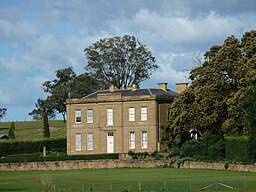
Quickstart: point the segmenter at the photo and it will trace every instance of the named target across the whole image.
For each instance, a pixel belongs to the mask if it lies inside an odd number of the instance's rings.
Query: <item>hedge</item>
[[[246,137],[226,137],[226,159],[235,163],[252,164],[256,162],[256,151],[255,153],[256,147],[256,141],[254,140],[252,140]]]
[[[8,140],[0,141],[0,156],[12,155],[13,154],[31,153],[42,152],[44,146],[46,147],[47,151],[49,151],[53,149],[64,148],[66,148],[66,138],[43,138],[45,139],[31,140]]]
[[[86,155],[72,155],[70,156],[64,153],[59,153],[51,154],[45,157],[42,157],[41,153],[34,153],[32,154],[24,154],[7,156],[7,157],[0,159],[0,163],[18,163],[37,162],[55,161],[59,161],[78,160],[90,160],[109,159],[118,159],[120,155],[116,154],[104,154]]]

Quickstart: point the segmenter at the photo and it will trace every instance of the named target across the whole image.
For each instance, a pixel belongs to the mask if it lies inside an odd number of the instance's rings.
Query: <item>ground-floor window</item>
[[[93,134],[92,133],[88,133],[87,136],[87,150],[93,150]]]
[[[147,137],[147,131],[142,131],[141,138],[141,147],[143,148],[147,148],[147,142],[148,144]]]
[[[76,133],[75,136],[75,150],[77,151],[81,151],[81,133]]]
[[[135,133],[136,132],[133,131],[129,132],[129,149],[135,149]]]

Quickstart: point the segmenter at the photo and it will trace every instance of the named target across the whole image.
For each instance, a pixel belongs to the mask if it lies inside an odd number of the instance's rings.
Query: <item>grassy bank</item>
[[[16,133],[16,139],[25,139],[42,138],[43,136],[43,130],[42,121],[17,121],[13,123],[15,123]],[[61,120],[51,120],[49,121],[51,137],[65,137],[66,135],[66,123],[65,123]],[[11,122],[0,122],[0,134],[8,134],[8,131],[11,125]]]
[[[102,191],[138,191],[139,189],[142,191],[189,191],[194,192],[218,180],[221,182],[236,188],[236,191],[242,191],[251,192],[255,191],[256,185],[256,173],[223,171],[210,170],[190,169],[160,168],[122,168],[120,169],[106,169],[59,171],[31,171],[9,172],[0,172],[0,191],[42,191],[41,181],[42,177],[44,181],[52,182],[52,186],[55,187],[55,191]],[[205,191],[217,191],[216,187],[214,186]],[[220,191],[231,191],[233,190],[222,187]]]

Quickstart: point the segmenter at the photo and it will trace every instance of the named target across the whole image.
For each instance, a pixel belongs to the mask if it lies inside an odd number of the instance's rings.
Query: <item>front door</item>
[[[113,132],[108,132],[107,135],[107,153],[114,153],[114,136]]]

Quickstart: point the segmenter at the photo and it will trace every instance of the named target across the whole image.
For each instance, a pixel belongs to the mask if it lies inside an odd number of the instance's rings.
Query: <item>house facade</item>
[[[81,99],[70,99],[66,101],[67,111],[67,151],[68,155],[83,154],[124,153],[129,151],[140,152],[151,152],[161,150],[161,126],[166,124],[168,121],[168,109],[174,98],[176,93],[167,89],[167,83],[159,83],[157,89],[138,89],[135,87],[129,87],[129,89],[123,90],[118,90],[111,86],[109,90],[100,90],[89,95]]]

